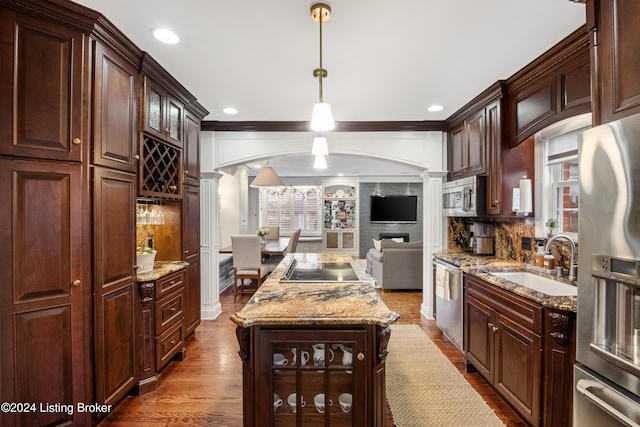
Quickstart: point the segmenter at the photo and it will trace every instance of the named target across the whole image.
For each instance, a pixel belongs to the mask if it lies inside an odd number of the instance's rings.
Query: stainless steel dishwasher
[[[458,350],[463,351],[463,284],[462,271],[454,265],[438,259],[434,259],[435,273],[435,292],[436,324],[442,331],[446,338],[450,340]]]

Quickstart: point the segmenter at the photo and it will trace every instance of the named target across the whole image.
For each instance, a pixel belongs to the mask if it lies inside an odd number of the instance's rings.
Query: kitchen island
[[[244,308],[230,318],[237,326],[236,332],[240,348],[239,354],[243,362],[243,413],[245,426],[265,425],[318,426],[383,426],[385,422],[385,363],[390,332],[389,325],[397,320],[398,315],[388,309],[369,281],[297,282],[281,281],[286,265],[293,255],[302,263],[351,262],[349,255],[308,254],[288,255],[256,292]]]

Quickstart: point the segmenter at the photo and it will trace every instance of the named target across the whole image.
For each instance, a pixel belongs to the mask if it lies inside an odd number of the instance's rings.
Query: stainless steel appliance
[[[472,252],[477,255],[492,255],[494,252],[494,238],[490,236],[473,236]]]
[[[436,270],[435,296],[436,325],[441,329],[443,333],[454,345],[458,350],[463,351],[463,284],[462,271],[452,264],[436,259],[434,263]]]
[[[474,217],[486,214],[486,176],[473,176],[443,183],[443,211],[445,216],[460,217]]]
[[[371,283],[372,279],[357,262],[300,262],[294,258],[289,263],[283,275],[279,281],[284,282],[365,282]]]
[[[573,422],[575,426],[640,425],[640,116],[633,116],[582,132],[579,151],[580,186],[579,254],[577,332],[577,364],[574,370],[574,401]]]

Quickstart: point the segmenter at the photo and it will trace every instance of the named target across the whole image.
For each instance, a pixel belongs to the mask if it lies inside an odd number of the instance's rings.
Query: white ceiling
[[[508,78],[585,23],[585,5],[565,0],[398,0],[392,2],[378,0],[332,0],[332,19],[323,25],[323,67],[329,71],[324,83],[324,100],[330,104],[337,121],[403,121],[444,120],[497,80]],[[312,106],[318,99],[318,82],[311,73],[319,66],[319,26],[309,15],[310,6],[316,1],[283,0],[75,0],[80,4],[100,12],[142,49],[148,52],[191,92],[210,113],[204,120],[233,121],[309,121]],[[175,31],[181,39],[178,45],[163,45],[151,37],[150,30],[164,26]],[[438,103],[446,107],[439,113],[428,113],[427,106]],[[238,115],[229,116],[221,111],[226,105],[239,109]]]

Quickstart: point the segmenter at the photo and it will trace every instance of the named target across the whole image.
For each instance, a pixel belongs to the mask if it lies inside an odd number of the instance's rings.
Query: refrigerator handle
[[[630,427],[639,427],[638,423],[634,421],[597,395],[591,389],[600,389],[598,395],[605,396],[609,388],[595,381],[586,379],[579,379],[576,385],[576,389],[587,399],[623,424]],[[636,404],[630,400],[628,403],[624,401],[622,396],[616,396],[612,394],[612,400],[616,400],[619,405],[624,406],[624,410],[632,411],[636,408]]]

